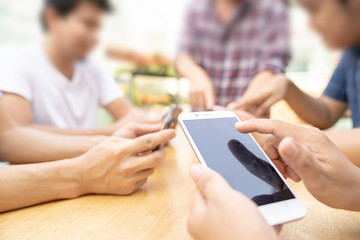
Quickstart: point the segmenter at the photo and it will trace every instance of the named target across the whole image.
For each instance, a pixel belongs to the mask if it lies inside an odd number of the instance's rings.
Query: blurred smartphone
[[[171,106],[169,111],[167,115],[165,117],[164,123],[163,130],[168,129],[175,129],[176,126],[178,122],[178,118],[182,111],[182,109],[177,106],[175,104]],[[161,147],[159,146],[152,151],[155,151],[159,149]]]
[[[220,111],[218,112],[202,112],[181,114],[179,118],[179,122],[195,153],[201,163],[213,169],[223,176],[231,186],[231,187],[247,196],[257,204],[259,210],[270,225],[276,225],[302,218],[306,213],[306,209],[299,199],[294,194],[283,177],[268,157],[250,134],[245,134],[238,132],[235,128],[235,123],[240,121],[234,113],[227,111]]]

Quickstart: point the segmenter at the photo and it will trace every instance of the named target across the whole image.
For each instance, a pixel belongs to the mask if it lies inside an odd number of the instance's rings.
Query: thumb
[[[296,142],[293,138],[288,137],[283,139],[280,143],[279,148],[279,153],[284,162],[290,167],[292,171],[302,179],[306,178],[314,171],[313,167],[314,163],[314,158],[311,152],[307,148]]]
[[[197,187],[197,188],[206,201],[210,200],[218,199],[225,191],[232,190],[231,188],[224,178],[214,171],[207,167],[197,164],[198,165],[194,165],[191,169],[191,176]]]
[[[232,102],[227,105],[226,108],[230,110],[233,110],[244,109],[247,103],[247,102],[243,97],[242,99],[236,102]]]

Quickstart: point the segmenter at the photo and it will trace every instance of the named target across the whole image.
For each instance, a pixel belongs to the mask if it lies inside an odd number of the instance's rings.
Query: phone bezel
[[[282,175],[275,166],[251,134],[249,134],[251,138],[256,144],[276,171],[292,193],[296,198],[292,199],[279,202],[258,206],[259,211],[260,211],[270,226],[271,225],[277,225],[296,220],[303,218],[307,212],[305,207],[298,198],[287,182]],[[233,112],[227,111],[216,111],[212,112],[202,112],[182,113],[178,118],[180,125],[197,157],[201,164],[207,166],[205,159],[202,156],[184,123],[184,120],[199,120],[203,119],[226,118],[236,118],[240,123],[240,119]]]

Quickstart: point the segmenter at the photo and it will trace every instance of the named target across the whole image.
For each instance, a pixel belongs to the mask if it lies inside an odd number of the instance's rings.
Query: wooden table
[[[155,173],[144,187],[134,195],[125,197],[115,196],[87,196],[72,200],[53,202],[6,213],[0,215],[0,240],[12,239],[121,239],[130,240],[134,239],[175,240],[190,239],[186,229],[186,220],[190,201],[194,186],[189,176],[188,172],[191,165],[197,161],[183,134],[179,131],[178,137],[172,141],[171,146],[167,150],[167,159]],[[280,239],[322,239],[326,240],[347,239],[360,239],[360,213],[355,213],[332,209],[321,204],[308,194],[302,183],[290,183],[294,190],[308,208],[308,215],[302,220],[285,225],[280,235]]]

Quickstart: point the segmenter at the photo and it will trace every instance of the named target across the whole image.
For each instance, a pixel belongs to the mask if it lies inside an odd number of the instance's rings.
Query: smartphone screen
[[[238,132],[235,128],[235,123],[239,121],[234,117],[226,118],[203,119],[195,120],[184,120],[183,122],[191,136],[208,167],[213,169],[223,176],[234,189],[239,191],[251,199],[259,206],[291,199],[295,197],[279,175],[256,143],[249,134],[243,134]]]

